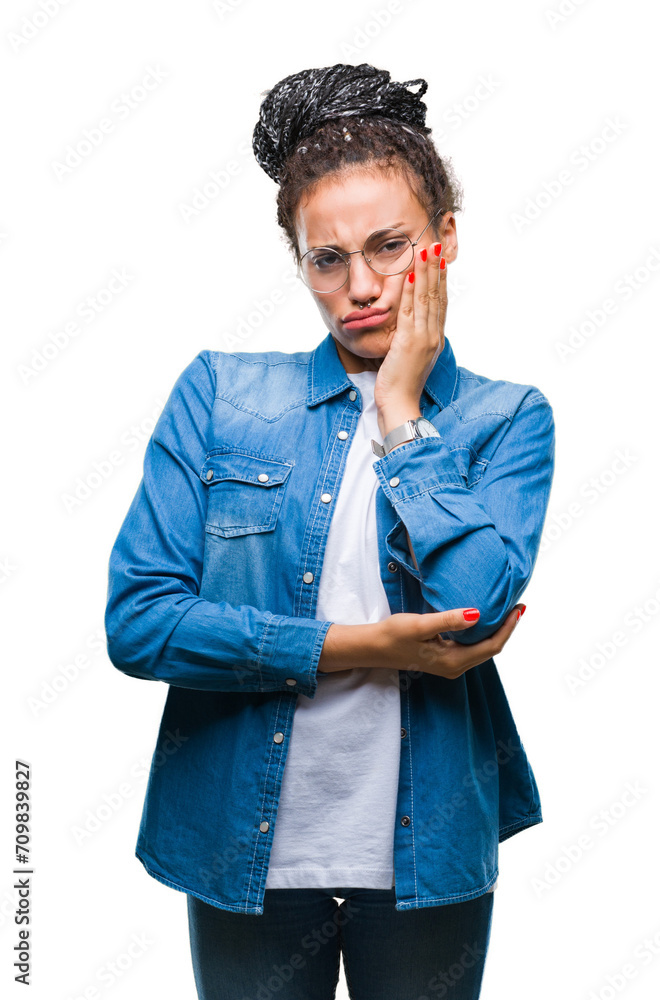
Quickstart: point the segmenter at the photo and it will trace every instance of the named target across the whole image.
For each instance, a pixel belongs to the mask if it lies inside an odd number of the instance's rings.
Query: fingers
[[[503,625],[491,636],[477,643],[466,646],[459,643],[458,661],[462,663],[464,670],[483,662],[500,653],[513,632],[519,619],[522,605],[516,605],[507,616]]]
[[[403,285],[399,306],[399,316],[403,316],[408,324],[412,325],[414,310],[415,285],[417,278],[413,263],[413,268],[405,275]]]
[[[451,609],[446,611],[426,613],[419,616],[419,634],[418,638],[423,639],[432,638],[441,632],[448,631],[457,631],[468,628],[476,623],[479,619],[478,609]]]
[[[441,273],[440,268],[442,243],[432,243],[429,248],[428,265],[428,284],[430,300],[429,313],[429,324],[433,324],[433,328],[437,329],[439,310],[440,278]]]
[[[420,634],[423,638],[431,637],[436,634],[443,631],[458,631],[469,627],[479,621],[479,608],[458,608],[439,612],[433,612],[417,615]],[[521,603],[513,607],[500,628],[488,639],[483,641],[497,640],[502,636],[508,636],[513,630],[525,605]]]
[[[429,324],[433,324],[433,329],[439,333],[440,341],[443,341],[448,299],[447,284],[447,271],[445,258],[441,256],[442,243],[433,243],[430,248],[431,274],[429,281],[429,288],[433,290],[431,297],[431,304],[429,318]]]
[[[415,259],[415,277],[414,324],[415,332],[424,337],[434,350],[444,342],[444,328],[447,309],[447,292],[446,263],[441,254],[442,244],[438,242],[417,251]]]
[[[414,326],[415,334],[425,342],[428,340],[429,328],[429,252],[426,247],[416,249],[414,263],[415,274],[414,291]]]
[[[496,641],[499,647],[498,652],[501,650],[510,637],[522,615],[525,605],[518,603],[512,610],[507,617],[504,623],[490,639]]]
[[[484,662],[501,652],[515,628],[524,605],[518,604],[511,610],[502,626],[492,635],[476,643],[466,644],[456,642],[452,640],[441,640],[445,648],[445,655],[450,656],[451,664],[457,676],[474,666]],[[452,609],[447,611],[428,613],[419,616],[420,621],[418,637],[428,641],[438,637],[441,632],[454,632],[469,628],[479,620],[473,613],[479,609]]]

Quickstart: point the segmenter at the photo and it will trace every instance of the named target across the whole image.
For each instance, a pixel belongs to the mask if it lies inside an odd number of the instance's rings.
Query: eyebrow
[[[380,231],[383,229],[398,229],[402,225],[406,225],[405,220],[401,220],[394,225],[381,227],[380,226],[378,230],[374,230],[374,232]],[[323,244],[318,244],[310,248],[311,249],[322,246],[341,251],[344,249],[340,246],[335,244],[325,243]]]

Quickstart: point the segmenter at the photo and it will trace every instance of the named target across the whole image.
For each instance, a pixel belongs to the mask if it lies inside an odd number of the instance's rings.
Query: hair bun
[[[432,131],[425,124],[427,107],[421,99],[428,87],[427,81],[421,78],[400,83],[391,81],[390,73],[365,63],[356,66],[339,63],[329,67],[307,69],[284,78],[268,91],[260,106],[259,119],[253,131],[253,150],[257,162],[273,180],[278,181],[284,161],[296,143],[311,133],[326,120],[347,116],[380,116],[413,126],[425,133]],[[410,92],[407,87],[421,84],[418,92]]]

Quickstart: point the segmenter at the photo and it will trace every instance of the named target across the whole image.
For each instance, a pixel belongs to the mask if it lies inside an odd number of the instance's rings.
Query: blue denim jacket
[[[105,621],[108,656],[115,667],[132,677],[165,682],[169,687],[150,772],[135,854],[155,879],[225,910],[262,915],[268,863],[297,695],[316,696],[318,660],[330,622],[315,618],[319,581],[333,508],[361,410],[361,395],[342,365],[331,333],[312,352],[199,352],[177,379],[145,451],[143,476],[111,552]],[[537,557],[554,471],[554,425],[551,404],[537,387],[479,376],[457,365],[448,338],[421,393],[420,410],[442,435],[409,441],[373,463],[380,487],[376,495],[380,574],[391,611],[420,613],[475,606],[482,614],[467,630],[441,634],[468,645],[492,634],[524,593]],[[468,900],[491,890],[498,876],[498,842],[543,821],[538,790],[493,658],[451,680],[415,669],[398,671],[402,721],[394,854],[396,909],[400,911]],[[405,530],[410,536],[418,567],[412,561]]]

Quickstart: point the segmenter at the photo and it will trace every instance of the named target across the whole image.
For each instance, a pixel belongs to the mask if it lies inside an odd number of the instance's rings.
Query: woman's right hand
[[[462,608],[422,614],[396,613],[376,623],[361,625],[331,625],[327,632],[318,668],[322,672],[338,671],[358,667],[383,668],[424,672],[455,680],[469,669],[500,653],[514,629],[518,619],[518,613],[526,606],[519,604],[512,609],[504,623],[491,637],[469,645],[440,637],[439,632],[466,630],[476,623],[464,620]]]

